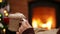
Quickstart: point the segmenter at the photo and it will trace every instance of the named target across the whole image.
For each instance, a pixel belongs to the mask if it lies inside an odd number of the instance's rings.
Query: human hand
[[[21,23],[21,27],[19,27],[18,32],[15,33],[17,34],[22,34],[22,32],[29,28],[32,28],[28,21],[24,19],[25,20]]]

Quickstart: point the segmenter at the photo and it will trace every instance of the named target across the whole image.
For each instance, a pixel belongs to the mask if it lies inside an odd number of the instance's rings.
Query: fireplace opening
[[[56,19],[55,14],[55,8],[51,7],[45,7],[41,6],[40,8],[39,6],[32,9],[33,12],[32,13],[32,24],[33,28],[45,28],[50,30],[51,28],[55,28],[56,26],[56,22],[55,24],[56,20],[55,17]]]
[[[43,3],[43,1],[39,2],[40,1],[36,1],[34,2],[29,2],[29,22],[32,26],[34,28],[43,28],[47,30],[58,28],[60,24],[59,21],[59,15],[58,17],[59,13],[58,15],[59,11],[58,9],[59,9],[58,5],[59,6],[56,2],[48,2],[44,1]]]

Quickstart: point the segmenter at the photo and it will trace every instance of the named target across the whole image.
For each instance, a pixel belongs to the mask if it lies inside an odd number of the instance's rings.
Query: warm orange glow
[[[48,18],[47,22],[46,25],[47,23],[47,28],[50,30],[52,26],[53,20],[51,16],[50,18]]]
[[[34,28],[38,28],[38,25],[36,20],[33,20],[32,25]]]
[[[45,24],[38,20],[37,19],[32,21],[32,24],[33,28],[40,28],[38,27],[47,28],[49,31],[51,29],[52,25],[52,17],[49,17],[47,20],[47,22]]]
[[[52,7],[36,7],[38,8],[34,8],[33,11],[32,24],[33,28],[42,28],[50,30],[50,29],[54,29],[56,27],[56,23],[55,14],[55,9]]]

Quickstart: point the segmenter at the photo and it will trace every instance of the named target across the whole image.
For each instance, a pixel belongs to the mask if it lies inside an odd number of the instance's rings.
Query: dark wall
[[[27,0],[8,0],[8,1],[10,5],[10,13],[20,12],[23,13],[28,19],[28,9]]]

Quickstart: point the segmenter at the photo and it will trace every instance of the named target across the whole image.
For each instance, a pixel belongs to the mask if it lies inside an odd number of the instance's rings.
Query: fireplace
[[[39,6],[32,9],[33,12],[32,13],[32,24],[33,28],[44,28],[49,29],[57,27],[56,26],[56,21],[55,17],[56,19],[55,14],[55,8],[51,7],[45,7],[41,6],[40,8]]]
[[[32,26],[34,28],[43,28],[47,30],[54,29],[59,27],[59,13],[58,15],[59,11],[59,9],[58,5],[59,7],[58,3],[49,1],[32,1],[34,2],[29,2],[29,22]]]

